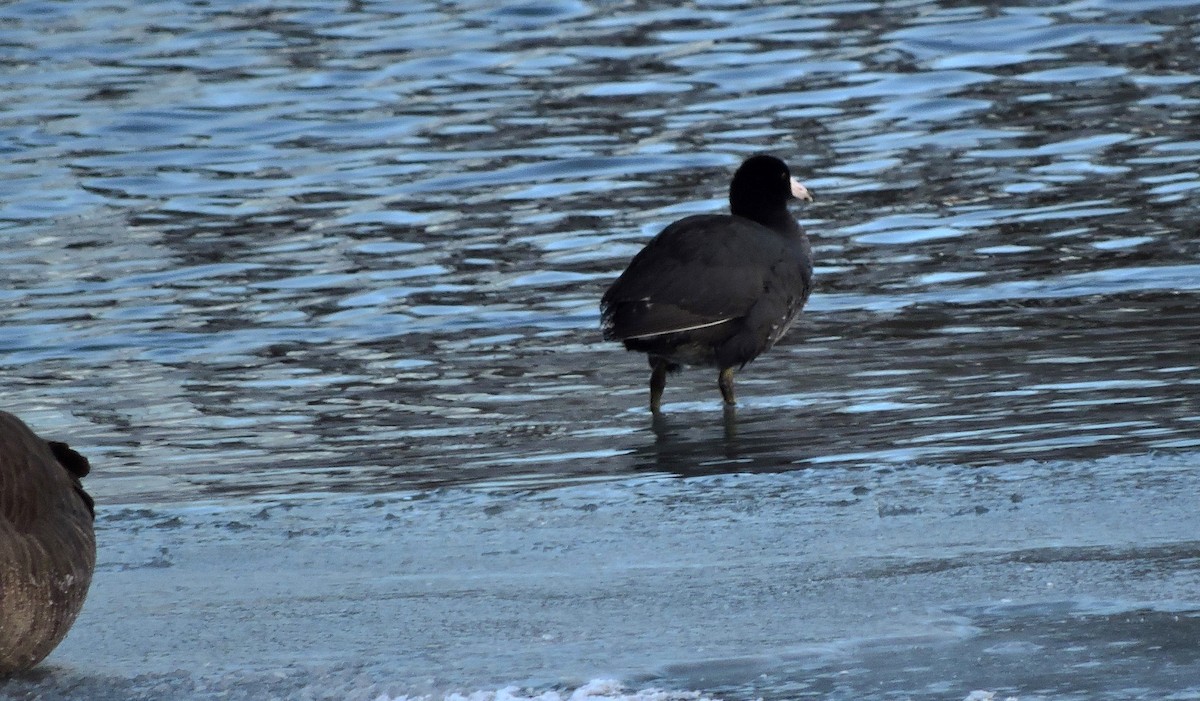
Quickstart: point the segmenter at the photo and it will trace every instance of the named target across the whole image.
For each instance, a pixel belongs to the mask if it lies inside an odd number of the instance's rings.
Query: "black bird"
[[[730,184],[731,215],[694,215],[673,222],[648,243],[604,294],[600,306],[604,339],[622,342],[627,350],[647,353],[652,372],[650,383],[650,409],[659,414],[667,374],[687,365],[719,368],[718,382],[725,404],[734,405],[733,372],[773,346],[785,333],[808,299],[812,285],[812,255],[808,238],[787,207],[790,199],[812,200],[808,190],[793,178],[785,162],[769,155],[756,155],[741,163]]]

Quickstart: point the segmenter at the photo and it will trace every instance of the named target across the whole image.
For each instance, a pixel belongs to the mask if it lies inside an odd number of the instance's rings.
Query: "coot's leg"
[[[659,358],[651,358],[652,372],[650,382],[650,408],[653,414],[660,414],[661,398],[665,387],[668,368],[668,364],[666,360]]]
[[[736,404],[733,379],[733,367],[721,369],[718,379],[718,384],[726,405],[732,405]]]

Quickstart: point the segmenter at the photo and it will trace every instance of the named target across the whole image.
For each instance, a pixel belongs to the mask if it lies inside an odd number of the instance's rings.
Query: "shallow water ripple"
[[[996,7],[953,4],[707,2],[674,9],[551,0],[500,7],[484,3],[384,5],[155,3],[128,9],[86,0],[67,7],[22,1],[0,8],[6,111],[0,115],[0,270],[0,365],[8,408],[90,450],[98,493],[109,501],[339,490],[368,491],[468,483],[543,485],[656,471],[682,474],[933,463],[994,464],[1029,458],[1080,457],[1200,447],[1196,312],[1200,295],[1196,124],[1200,94],[1194,1]],[[739,413],[722,419],[708,372],[690,372],[671,381],[664,422],[646,414],[644,361],[598,341],[596,299],[629,257],[671,218],[722,209],[728,173],[744,155],[763,149],[785,155],[819,198],[800,214],[816,240],[818,289],[793,335],[742,373]]]

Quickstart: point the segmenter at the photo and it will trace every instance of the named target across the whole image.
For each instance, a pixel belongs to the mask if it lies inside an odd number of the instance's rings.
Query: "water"
[[[801,476],[851,481],[833,502],[941,468],[959,477],[862,518],[912,518],[938,529],[953,515],[933,508],[986,470],[1050,484],[1064,470],[1073,489],[1038,512],[1028,533],[1066,563],[1078,547],[1095,547],[1127,566],[1174,563],[1154,578],[1052,596],[1031,585],[1009,609],[939,586],[902,605],[813,593],[830,625],[785,642],[730,627],[719,658],[768,657],[743,678],[704,681],[698,674],[649,672],[612,651],[613,641],[666,634],[634,627],[580,645],[578,667],[515,642],[517,653],[471,674],[442,657],[428,662],[434,688],[483,689],[526,680],[575,688],[601,673],[738,697],[785,697],[826,674],[809,659],[804,681],[779,650],[862,638],[887,647],[949,615],[971,630],[993,614],[1033,632],[1024,637],[952,636],[953,661],[978,645],[1045,645],[1069,621],[1131,615],[1194,617],[1195,510],[1161,514],[1133,475],[1186,475],[1200,452],[1200,285],[1197,3],[1178,0],[999,6],[958,3],[743,3],[721,0],[668,8],[621,2],[431,3],[147,3],[131,6],[84,2],[13,2],[0,9],[0,272],[0,379],[4,407],[89,455],[104,537],[120,544],[194,508],[234,509],[298,502],[323,513],[340,499],[467,494],[503,511],[534,497],[684,475],[674,490],[708,489],[721,475],[763,473],[758,500]],[[765,149],[785,157],[818,199],[796,211],[814,238],[818,285],[805,313],[781,345],[740,372],[737,414],[722,414],[713,372],[694,370],[670,379],[661,422],[648,415],[645,360],[599,340],[597,302],[605,286],[649,237],[683,214],[722,211],[729,174],[744,156]],[[104,664],[83,653],[112,646],[98,631],[132,616],[100,574],[88,610],[53,662],[64,669],[33,688],[66,688],[101,667],[107,680],[136,677],[141,661]],[[1087,476],[1108,473],[1126,514],[1178,536],[1166,540],[1113,523],[1077,531],[1061,505],[1095,498]],[[853,693],[963,697],[940,686],[948,672],[896,672],[866,652],[847,668],[877,671]],[[384,679],[392,697],[420,691],[416,669],[379,664],[368,683],[326,684],[324,694],[358,693]],[[238,682],[192,670],[172,695],[198,698]],[[1196,657],[1184,655],[1184,674],[1146,694],[1197,693]],[[364,653],[362,638],[313,644],[330,664]],[[1037,698],[1020,666],[996,674],[994,690]],[[1104,634],[1066,628],[1102,664],[1116,657]],[[218,530],[203,557],[252,542],[252,530]],[[246,632],[207,663],[226,674],[253,637]],[[102,540],[101,574],[130,588],[134,583]],[[1136,696],[1114,670],[1086,689]],[[990,540],[1001,524],[975,539],[981,551],[1017,552],[1022,543]],[[688,639],[672,649],[683,669],[705,656]],[[689,545],[659,540],[640,553],[685,555]],[[628,517],[635,504],[614,496],[600,504]],[[195,666],[182,650],[156,673]],[[740,588],[737,577],[710,582],[725,596]],[[879,563],[868,557],[847,567],[865,577]],[[860,625],[870,616],[899,622],[886,630]],[[151,592],[173,568],[149,568]],[[688,609],[680,619],[699,627],[707,614]],[[329,533],[312,550],[336,547]]]

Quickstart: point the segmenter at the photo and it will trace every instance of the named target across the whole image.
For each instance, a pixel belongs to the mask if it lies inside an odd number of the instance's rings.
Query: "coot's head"
[[[772,212],[786,207],[788,201],[793,199],[812,200],[811,195],[803,185],[793,178],[786,164],[774,156],[762,154],[749,157],[736,171],[730,186],[730,205],[733,214],[757,220],[760,213]]]

